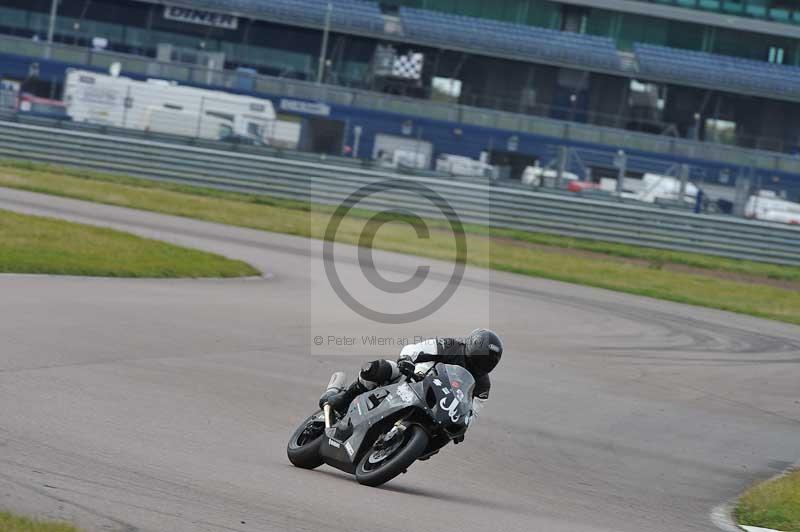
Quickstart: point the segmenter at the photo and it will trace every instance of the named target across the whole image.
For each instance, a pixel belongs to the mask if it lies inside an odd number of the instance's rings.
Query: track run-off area
[[[233,280],[146,280],[0,275],[0,508],[74,522],[90,532],[112,530],[157,532],[318,530],[481,530],[571,532],[660,532],[716,530],[711,512],[755,481],[769,477],[800,459],[800,327],[755,318],[511,274],[467,268],[457,296],[459,304],[435,313],[419,326],[419,335],[464,335],[475,327],[490,326],[503,336],[507,352],[493,376],[491,399],[461,445],[449,447],[378,490],[359,486],[352,477],[325,466],[312,472],[293,468],[285,457],[285,444],[296,424],[313,411],[331,372],[346,369],[351,377],[368,356],[362,344],[349,355],[322,356],[308,346],[320,329],[355,336],[387,333],[380,327],[369,331],[335,300],[315,297],[328,289],[314,272],[321,242],[0,188],[0,208],[100,225],[244,260],[264,272],[264,277]],[[375,251],[376,266],[408,278],[421,259]],[[428,261],[434,276],[426,282],[446,284],[448,265]],[[343,261],[337,269],[344,279],[361,275],[357,264]],[[375,346],[372,356],[396,357],[398,348]]]

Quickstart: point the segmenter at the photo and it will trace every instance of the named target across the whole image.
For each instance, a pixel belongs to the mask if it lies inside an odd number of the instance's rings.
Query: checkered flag
[[[409,53],[406,55],[399,55],[394,58],[391,75],[397,78],[412,80],[419,80],[421,79],[424,62],[424,54],[420,53]]]

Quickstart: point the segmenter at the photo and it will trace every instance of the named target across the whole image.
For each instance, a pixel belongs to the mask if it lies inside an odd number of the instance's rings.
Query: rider
[[[357,379],[347,388],[333,397],[321,399],[321,403],[325,401],[340,414],[344,415],[353,399],[363,393],[399,379],[401,375],[408,375],[414,372],[415,363],[434,361],[465,367],[472,374],[476,381],[473,393],[473,404],[476,412],[489,397],[490,383],[489,374],[499,362],[503,351],[503,344],[497,334],[487,329],[476,329],[463,341],[453,338],[432,338],[422,342],[405,346],[401,351],[398,361],[376,360],[368,363],[363,366]]]

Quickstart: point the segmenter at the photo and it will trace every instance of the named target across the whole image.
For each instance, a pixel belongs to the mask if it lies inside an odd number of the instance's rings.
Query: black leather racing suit
[[[432,338],[419,343],[407,345],[401,350],[400,358],[409,357],[413,363],[420,363],[432,361],[461,366],[467,369],[474,376],[476,383],[473,393],[475,406],[479,407],[488,399],[491,386],[489,375],[471,366],[469,358],[465,356],[465,343],[455,338]],[[397,379],[400,375],[396,362],[388,360],[377,360],[372,362],[365,364],[360,373],[358,380],[367,391],[389,383]]]

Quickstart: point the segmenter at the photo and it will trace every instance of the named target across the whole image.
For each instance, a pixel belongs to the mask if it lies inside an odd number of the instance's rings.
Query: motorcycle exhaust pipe
[[[332,397],[343,391],[346,384],[346,374],[343,372],[335,372],[332,376],[325,392],[319,402],[324,403],[323,410],[325,421],[325,427],[330,429],[331,423],[331,408],[327,401]]]
[[[325,427],[327,429],[331,427],[331,416],[330,418],[331,407],[329,404],[325,404],[323,408]]]

